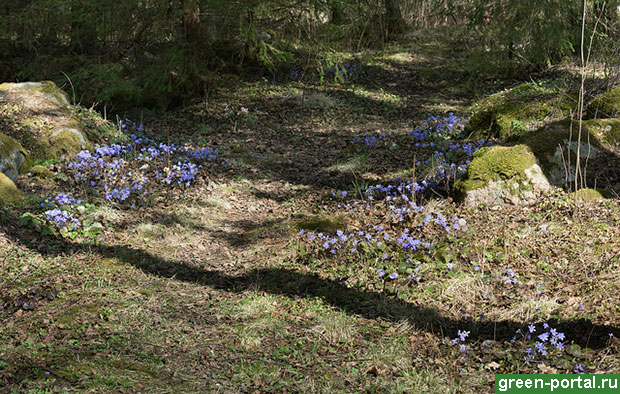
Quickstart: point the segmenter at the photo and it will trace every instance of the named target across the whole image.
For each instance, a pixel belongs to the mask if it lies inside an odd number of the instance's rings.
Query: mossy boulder
[[[564,120],[552,123],[520,138],[519,142],[527,145],[533,152],[551,184],[560,186],[574,181],[574,172],[575,160],[579,151],[580,160],[596,160],[607,152],[606,147],[620,137],[620,120],[591,120],[583,121],[582,126],[581,140],[579,144],[579,121]]]
[[[588,174],[601,174],[614,169],[618,160],[617,153],[620,142],[620,119],[606,119],[586,120],[581,123],[581,138],[579,138],[579,122],[566,119],[550,123],[534,131],[528,132],[516,140],[517,145],[506,147],[497,146],[482,149],[475,154],[466,175],[455,183],[455,193],[458,198],[471,204],[477,203],[498,204],[509,202],[517,203],[535,197],[538,193],[546,191],[550,185],[565,187],[574,183],[576,159],[579,155],[582,166],[587,163]],[[594,196],[590,191],[584,191],[584,198]],[[615,179],[611,176],[602,176],[601,179]]]
[[[593,136],[604,146],[617,148],[620,147],[620,118],[614,118],[610,119],[592,119],[583,121],[583,129],[591,135],[589,136]]]
[[[31,99],[39,101],[42,103],[47,103],[52,106],[67,107],[70,105],[69,96],[52,81],[44,81],[40,82],[7,83],[0,84],[0,91],[21,95],[25,94],[31,97]]]
[[[23,198],[22,194],[17,188],[13,181],[4,174],[0,172],[0,206],[10,204],[17,204],[21,202]]]
[[[57,130],[52,133],[50,137],[50,146],[49,155],[53,158],[57,158],[74,155],[83,150],[92,148],[92,144],[85,138],[83,132],[76,128],[70,128],[66,127]]]
[[[583,189],[579,189],[578,191],[571,193],[570,198],[575,198],[575,197],[579,200],[587,202],[592,202],[599,201],[612,197],[608,191],[601,189],[597,189],[585,188]]]
[[[601,118],[616,118],[620,117],[620,86],[619,86],[596,97],[587,106],[585,114],[588,119]]]
[[[472,115],[465,129],[465,133],[474,137],[487,139],[492,138],[507,139],[537,128],[542,124],[569,115],[576,103],[576,99],[573,95],[555,88],[544,87],[534,83],[524,83],[513,88],[492,95],[474,105],[472,109]]]
[[[15,181],[20,173],[24,172],[30,164],[29,155],[19,142],[12,138],[0,132],[0,173],[4,173],[9,178],[13,181]]]
[[[44,166],[40,165],[35,165],[30,168],[29,172],[34,176],[38,178],[45,179],[52,179],[56,176],[55,175],[51,170]]]
[[[522,202],[532,200],[538,194],[548,190],[550,185],[543,173],[532,150],[526,144],[507,147],[501,146],[486,147],[476,152],[465,176],[457,181],[454,186],[455,197],[469,206],[484,205],[503,205],[507,203],[518,204]]]
[[[0,111],[0,127],[3,132],[18,141],[25,149],[32,160],[38,160],[59,159],[67,155],[73,155],[81,150],[89,148],[93,145],[89,142],[87,131],[82,122],[78,121],[78,115],[85,112],[72,107],[67,94],[50,81],[43,82],[6,83],[0,84],[0,109],[5,106],[18,109],[12,110],[10,114]],[[20,103],[18,107],[14,107],[16,103]]]

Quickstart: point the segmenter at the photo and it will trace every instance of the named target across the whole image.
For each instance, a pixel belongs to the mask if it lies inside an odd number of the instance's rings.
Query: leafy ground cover
[[[25,205],[0,210],[0,289],[0,387],[7,392],[438,392],[492,392],[494,373],[613,372],[620,370],[618,305],[620,208],[616,199],[585,203],[576,210],[573,199],[560,189],[529,206],[510,206],[499,209],[467,208],[452,203],[449,190],[476,150],[500,141],[464,141],[462,134],[467,105],[473,100],[465,71],[457,67],[468,59],[430,35],[423,40],[418,37],[365,65],[363,76],[318,85],[297,80],[244,82],[235,80],[207,101],[197,102],[175,113],[134,123],[125,122],[119,140],[48,167],[57,175],[55,181],[33,177],[19,179],[20,188],[29,194]]]

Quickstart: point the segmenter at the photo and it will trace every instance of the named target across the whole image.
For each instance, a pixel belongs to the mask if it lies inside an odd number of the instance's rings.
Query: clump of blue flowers
[[[75,215],[77,208],[80,207],[83,202],[66,193],[60,193],[55,196],[46,198],[40,205],[41,208],[49,208],[43,212],[47,221],[59,229],[67,228],[75,231],[81,224],[77,217]]]
[[[199,181],[204,169],[226,165],[226,161],[221,158],[218,150],[209,147],[197,148],[164,142],[156,138],[151,138],[141,135],[145,127],[126,120],[121,125],[122,132],[127,136],[127,142],[95,147],[92,152],[87,150],[81,151],[66,164],[67,171],[78,185],[82,185],[86,192],[100,196],[108,202],[131,207],[144,200],[149,192],[168,189],[174,187],[184,189]]]
[[[559,360],[565,352],[565,342],[566,338],[565,334],[552,327],[547,323],[543,323],[540,327],[534,324],[529,324],[526,330],[518,329],[510,342],[514,344],[520,341],[525,345],[523,360],[527,365],[537,362]]]
[[[459,348],[464,354],[467,350],[467,346],[465,344],[466,340],[470,333],[470,331],[460,330],[459,330],[456,338],[452,339],[452,344],[459,344]]]

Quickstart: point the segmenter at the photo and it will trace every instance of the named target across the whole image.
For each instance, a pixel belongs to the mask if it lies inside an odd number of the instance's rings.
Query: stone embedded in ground
[[[471,118],[465,129],[465,133],[474,137],[487,139],[492,138],[507,139],[538,128],[543,123],[569,115],[576,102],[573,95],[554,88],[542,87],[532,83],[524,83],[513,88],[490,96],[475,105]]]
[[[620,86],[619,86],[598,96],[591,101],[586,108],[585,115],[588,119],[603,118],[615,118],[620,117]]]
[[[13,138],[1,133],[0,134],[0,173],[2,173],[15,182],[22,169],[27,161],[28,155],[25,149],[21,145],[20,143]]]
[[[16,204],[22,201],[23,197],[21,192],[17,188],[13,181],[4,174],[0,172],[0,206],[8,204]]]
[[[72,155],[80,151],[91,147],[84,126],[74,118],[74,114],[67,94],[50,81],[43,82],[7,83],[0,84],[0,108],[11,108],[11,111],[0,111],[0,122],[4,132],[19,142],[29,154],[33,161],[39,160],[58,159],[68,155]]]
[[[575,198],[575,197],[579,200],[586,202],[591,202],[600,201],[610,197],[610,193],[607,191],[602,189],[598,189],[584,188],[585,189],[580,189],[576,192],[571,193],[571,198]]]
[[[545,175],[551,184],[559,186],[574,183],[575,166],[578,152],[582,166],[587,160],[589,169],[596,165],[606,167],[615,154],[613,152],[620,144],[620,119],[600,119],[582,121],[581,138],[579,136],[579,121],[564,120],[552,123],[534,132],[528,134],[520,138],[519,142],[528,145],[535,155]]]
[[[55,175],[51,170],[46,167],[40,165],[36,165],[32,167],[31,167],[29,171],[32,175],[38,178],[45,179],[52,179],[56,176]]]
[[[510,147],[497,146],[484,148],[477,152],[469,166],[467,175],[455,183],[454,188],[457,199],[469,206],[490,205],[518,204],[535,199],[540,194],[549,190],[551,186],[542,171],[531,149],[525,145],[518,145]]]
[[[533,132],[529,132],[518,139],[519,145],[508,147],[497,146],[480,150],[475,155],[466,175],[455,183],[455,193],[457,198],[469,205],[501,205],[506,203],[517,204],[533,200],[538,195],[547,191],[551,185],[562,186],[574,183],[576,157],[579,156],[582,164],[588,162],[591,169],[595,166],[608,166],[614,156],[614,151],[620,144],[620,119],[583,120],[579,139],[579,122],[568,120],[553,122]]]

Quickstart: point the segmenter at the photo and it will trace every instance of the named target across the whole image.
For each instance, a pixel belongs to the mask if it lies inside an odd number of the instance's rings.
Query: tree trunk
[[[338,1],[334,1],[329,2],[330,18],[330,22],[334,24],[339,25],[344,23],[344,16],[342,8]]]
[[[200,41],[200,6],[198,0],[182,0],[183,13],[182,18],[182,24],[185,41],[192,46],[196,46]]]
[[[384,0],[386,12],[385,16],[387,29],[387,37],[391,38],[404,32],[405,28],[405,24],[404,20],[402,16],[399,0]]]

